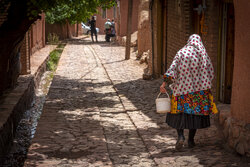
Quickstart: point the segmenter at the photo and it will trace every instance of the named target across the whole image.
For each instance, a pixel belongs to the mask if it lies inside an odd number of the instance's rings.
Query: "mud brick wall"
[[[21,75],[29,74],[30,72],[30,54],[29,39],[29,31],[28,31],[25,36],[23,40],[22,45],[20,49],[21,59],[20,58],[21,64]]]
[[[45,46],[45,15],[44,12],[41,16],[41,19],[39,19],[32,25],[31,30],[30,43],[31,41],[31,55],[35,53],[37,51]]]
[[[128,0],[121,0],[120,3],[120,32],[118,32],[118,35],[121,36],[121,37],[126,35],[127,29],[127,23],[128,7]],[[140,1],[138,0],[134,0],[133,2],[132,19],[132,27],[131,29],[132,33],[133,33],[138,30],[138,9]]]
[[[182,48],[185,45],[190,33],[190,13],[190,5],[189,0],[185,0],[175,1],[168,0],[167,9],[168,10],[167,17],[167,24],[168,22],[167,31],[167,67],[169,67],[173,60],[178,50]]]
[[[217,66],[218,50],[219,32],[219,12],[220,2],[216,0],[211,0],[206,2],[206,6],[207,6],[205,13],[205,25],[208,26],[207,33],[207,34],[202,35],[203,42],[208,54],[212,61],[214,69],[215,77],[213,81],[213,84],[212,91],[215,97],[216,93],[217,74]]]
[[[118,21],[117,19],[118,18],[113,16],[117,16],[117,13],[118,9],[116,7],[116,13],[114,13],[114,8],[106,9],[106,18],[103,18],[102,15],[102,10],[100,7],[98,10],[99,13],[94,15],[96,16],[96,27],[99,28],[99,34],[105,34],[104,29],[104,25],[108,18],[109,19],[112,21],[113,17],[115,19],[116,25],[116,32],[117,30],[117,25]]]

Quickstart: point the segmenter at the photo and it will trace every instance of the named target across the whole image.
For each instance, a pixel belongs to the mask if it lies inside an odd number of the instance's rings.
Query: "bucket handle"
[[[158,100],[159,96],[163,93],[160,92],[157,97]],[[166,93],[169,99],[171,97],[169,95],[166,91]]]

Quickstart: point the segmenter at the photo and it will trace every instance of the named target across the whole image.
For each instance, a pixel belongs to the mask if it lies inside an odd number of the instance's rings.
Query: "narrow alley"
[[[30,146],[26,162],[24,166],[79,166],[83,167],[92,166],[139,166],[143,167],[166,166],[211,166],[215,167],[232,166],[249,166],[250,164],[239,156],[224,149],[223,142],[219,136],[220,132],[218,131],[214,122],[215,117],[212,116],[210,128],[199,130],[195,139],[197,146],[192,149],[185,147],[181,152],[175,151],[176,133],[175,129],[170,128],[165,122],[165,115],[155,113],[155,98],[157,97],[162,79],[147,81],[142,79],[144,65],[140,64],[133,57],[129,60],[124,60],[125,48],[115,44],[103,42],[105,36],[100,36],[100,42],[96,43],[92,43],[90,38],[77,38],[69,40],[63,52],[55,75],[50,88],[44,107],[43,112],[39,120],[37,130]]]

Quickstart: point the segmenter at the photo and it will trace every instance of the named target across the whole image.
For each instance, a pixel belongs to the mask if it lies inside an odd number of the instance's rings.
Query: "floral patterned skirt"
[[[210,119],[209,115],[211,114],[215,114],[218,112],[215,104],[210,89],[206,90],[200,91],[190,93],[176,97],[172,95],[171,98],[171,112],[167,114],[166,123],[170,126],[177,129],[196,129],[205,128],[210,126]]]

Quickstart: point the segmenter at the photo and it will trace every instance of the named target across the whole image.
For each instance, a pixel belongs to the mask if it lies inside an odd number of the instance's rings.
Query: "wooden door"
[[[194,9],[198,8],[198,6],[202,4],[202,0],[191,0],[191,5],[192,15],[191,19],[192,18],[191,32],[189,33],[193,34],[197,34],[201,35],[201,31],[200,24],[202,14],[195,10]]]
[[[232,85],[233,77],[234,57],[234,33],[235,29],[234,28],[235,26],[234,9],[233,3],[224,3],[223,6],[222,30],[221,57],[221,69],[220,90],[220,101],[224,103],[230,104],[231,102]]]
[[[234,26],[235,22],[234,15],[234,7],[232,3],[228,4],[227,17],[227,31],[226,48],[226,52],[225,71],[225,77],[224,96],[224,102],[227,103],[231,103],[232,84],[233,78],[234,57]]]

